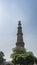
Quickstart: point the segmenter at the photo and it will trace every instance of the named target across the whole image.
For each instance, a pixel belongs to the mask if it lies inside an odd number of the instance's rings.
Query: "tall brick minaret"
[[[21,24],[21,21],[18,22],[18,27],[17,38],[16,46],[19,46],[24,47],[23,36]]]

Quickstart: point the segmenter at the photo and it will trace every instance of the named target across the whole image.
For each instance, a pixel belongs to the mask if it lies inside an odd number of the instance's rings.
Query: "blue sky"
[[[23,30],[22,28],[23,32],[23,35],[24,33],[23,37],[25,44],[26,49],[33,52],[36,57],[37,57],[37,0],[0,0],[0,51],[3,51],[5,55],[5,57],[7,60],[8,62],[10,60],[10,56],[12,52],[12,48],[14,48],[16,46],[17,36],[16,37],[17,31],[18,21],[20,20],[22,24]]]

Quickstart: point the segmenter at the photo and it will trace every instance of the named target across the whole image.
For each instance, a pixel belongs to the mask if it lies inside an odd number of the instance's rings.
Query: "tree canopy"
[[[4,58],[4,54],[1,50],[0,53],[0,65],[4,63],[5,59]]]
[[[19,65],[23,64],[28,65],[29,63],[29,65],[34,63],[35,61],[37,64],[37,59],[32,52],[29,51],[28,53],[25,48],[21,47],[17,47],[13,49],[13,54],[11,54],[11,58],[13,58],[12,62],[15,64],[21,64]]]

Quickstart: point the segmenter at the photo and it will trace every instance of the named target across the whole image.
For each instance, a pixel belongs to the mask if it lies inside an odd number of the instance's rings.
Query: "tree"
[[[12,49],[14,54],[19,54],[26,53],[26,49],[24,47],[16,46],[16,47]]]
[[[27,65],[31,65],[29,64],[33,65],[35,61],[36,64],[37,58],[34,56],[30,55],[26,57],[26,61]]]
[[[13,54],[11,54],[11,58],[13,58],[12,62],[15,64],[18,64],[18,59],[21,54],[23,56],[24,53],[26,53],[26,49],[23,47],[16,46],[18,47],[11,49],[13,50]]]
[[[28,53],[25,48],[21,47],[17,47],[13,49],[13,54],[11,54],[11,58],[13,58],[12,63],[14,63],[14,65],[18,64],[22,65],[21,64],[25,65],[23,64],[28,65],[32,65],[35,61],[37,64],[37,59],[32,52],[29,51]]]
[[[16,56],[15,61],[16,59],[15,63],[18,64],[22,65],[21,64],[25,65],[23,64],[28,65],[33,65],[35,61],[36,64],[37,62],[37,58],[31,54],[30,55],[28,51],[27,53],[23,54],[19,55],[21,54],[17,55]]]
[[[1,50],[0,53],[0,65],[4,63],[5,59],[4,58],[4,54]]]

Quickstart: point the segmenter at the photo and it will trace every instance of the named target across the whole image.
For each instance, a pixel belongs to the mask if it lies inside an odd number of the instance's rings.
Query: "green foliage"
[[[25,52],[26,54],[26,49],[24,47],[20,47],[18,46],[12,49],[13,50],[13,54],[11,54],[11,58],[15,58],[15,56],[21,56],[22,54],[22,57],[24,53],[26,56]]]
[[[11,56],[12,60],[13,58],[12,63],[17,64],[21,64],[19,65],[23,64],[28,65],[32,65],[35,61],[37,64],[37,59],[32,52],[29,51],[28,53],[24,47],[17,47],[13,49],[13,54],[11,54]]]
[[[4,57],[4,54],[1,50],[0,53],[0,65],[4,63],[3,62],[6,60],[2,57]]]
[[[4,54],[1,50],[0,52],[0,57],[3,57],[4,55]]]
[[[18,57],[21,56],[19,57],[23,56],[21,57],[26,57],[30,55],[34,56],[32,52],[26,52],[26,49],[23,47],[19,47],[19,46],[15,48],[13,48],[13,54],[11,54],[11,58],[15,58],[16,56]]]
[[[23,47],[20,47],[18,46],[12,49],[14,54],[16,53],[19,54],[27,52],[25,51],[27,50]]]
[[[33,64],[35,60],[35,63],[37,61],[36,57],[33,56],[29,54],[18,54],[14,56],[16,57],[14,58],[13,58],[12,62],[16,64]]]

